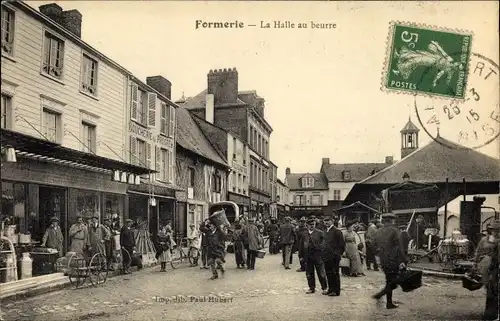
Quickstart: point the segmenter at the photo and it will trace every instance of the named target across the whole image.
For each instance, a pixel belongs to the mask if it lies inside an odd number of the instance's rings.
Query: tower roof
[[[410,117],[407,123],[400,132],[403,133],[416,133],[420,131],[420,130],[411,120],[411,118]]]

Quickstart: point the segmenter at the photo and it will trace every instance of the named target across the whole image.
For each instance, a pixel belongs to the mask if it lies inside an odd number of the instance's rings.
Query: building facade
[[[277,177],[277,172],[278,168],[276,164],[270,162],[270,166],[268,179],[269,189],[271,196],[271,202],[269,207],[269,211],[270,217],[274,218],[278,218],[278,210]]]
[[[287,216],[290,210],[289,203],[290,196],[289,195],[289,188],[284,182],[279,179],[277,179],[276,188],[277,186],[276,198],[277,206],[278,218],[280,219],[283,217]]]
[[[160,76],[148,77],[146,84],[134,77],[129,77],[127,85],[128,106],[126,116],[127,140],[125,144],[125,148],[129,162],[150,169],[150,172],[141,178],[142,184],[129,186],[128,192],[129,196],[129,217],[136,221],[149,221],[149,231],[155,234],[161,226],[175,222],[176,162],[175,145],[176,119],[176,111],[177,105],[170,100],[171,84],[168,80]]]
[[[209,211],[209,204],[222,201],[227,200],[228,183],[227,178],[230,168],[226,161],[221,157],[200,128],[188,110],[184,108],[178,108],[176,117],[178,126],[177,135],[176,180],[179,190],[177,193],[177,217],[175,225],[178,236],[186,235],[189,225],[192,224],[199,225],[204,219],[208,218]]]
[[[238,91],[238,71],[234,69],[212,70],[207,74],[207,89],[195,96],[182,101],[182,106],[188,109],[199,117],[204,119],[206,111],[206,106],[211,106],[210,101],[207,105],[207,94],[213,95],[214,116],[212,121],[215,125],[232,133],[248,146],[249,159],[247,176],[249,181],[249,189],[250,205],[249,216],[253,217],[264,216],[269,216],[269,207],[271,203],[271,193],[269,179],[271,166],[270,157],[270,136],[272,132],[272,127],[265,119],[264,114],[265,102],[263,98],[258,96],[255,91]]]
[[[2,192],[2,221],[14,226],[16,234],[30,234],[33,241],[40,242],[53,216],[59,219],[64,238],[64,252],[69,248],[68,230],[78,216],[85,217],[114,215],[123,220],[127,215],[127,188],[138,181],[134,178],[148,172],[143,166],[128,164],[124,150],[126,91],[129,72],[124,68],[91,47],[80,38],[82,15],[76,10],[63,11],[57,4],[42,5],[38,11],[22,2],[2,3],[2,29],[1,128],[2,160],[1,174]]]
[[[287,167],[285,183],[289,188],[290,215],[294,217],[309,216],[313,215],[318,216],[323,216],[328,214],[327,210],[328,200],[328,184],[325,176],[321,173],[291,173],[291,169]]]

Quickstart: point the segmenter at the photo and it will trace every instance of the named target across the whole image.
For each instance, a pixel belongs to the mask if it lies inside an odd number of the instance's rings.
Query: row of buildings
[[[148,221],[150,232],[155,232],[161,224],[171,222],[180,234],[184,234],[189,224],[198,223],[207,217],[209,203],[227,200],[237,202],[241,213],[251,216],[275,217],[286,211],[287,186],[277,178],[277,167],[270,159],[270,137],[273,129],[264,117],[265,101],[254,91],[239,91],[237,69],[213,70],[207,74],[207,88],[196,96],[175,102],[171,96],[171,82],[162,76],[149,77],[143,82],[122,66],[81,39],[82,15],[76,10],[65,11],[56,4],[43,5],[37,10],[22,2],[6,2],[2,4],[1,142],[2,146],[1,189],[1,213],[2,227],[15,225],[17,233],[30,235],[33,240],[39,242],[53,215],[59,218],[65,239],[65,248],[69,246],[67,232],[78,216],[112,216],[121,221],[126,218]]]

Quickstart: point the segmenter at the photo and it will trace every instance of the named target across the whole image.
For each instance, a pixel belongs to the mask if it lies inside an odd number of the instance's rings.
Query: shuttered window
[[[174,137],[175,129],[175,122],[176,118],[175,109],[173,106],[169,106],[169,131],[168,136],[173,138]]]
[[[148,117],[147,122],[149,127],[155,127],[156,125],[156,107],[157,95],[154,93],[149,93],[147,94],[148,100]]]
[[[163,103],[161,103],[160,123],[160,132],[161,134],[168,135],[168,128],[169,122],[168,117],[169,111],[169,107],[167,104]]]
[[[138,88],[137,84],[133,83],[131,85],[131,119],[137,121],[138,119],[138,98],[139,91],[138,93]]]

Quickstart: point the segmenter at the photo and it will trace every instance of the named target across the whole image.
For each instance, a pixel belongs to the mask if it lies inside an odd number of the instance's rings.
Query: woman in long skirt
[[[170,251],[172,243],[172,233],[171,229],[167,226],[160,230],[158,234],[158,239],[157,252],[156,256],[161,266],[161,271],[166,273],[166,264],[171,261],[171,251]]]
[[[233,234],[233,242],[234,246],[235,256],[237,267],[238,269],[243,268],[245,264],[244,261],[243,253],[244,247],[242,235],[242,227],[239,223],[235,223],[235,230]]]
[[[346,226],[347,230],[344,233],[345,244],[346,242],[345,252],[347,257],[350,261],[350,276],[364,276],[360,255],[358,251],[358,246],[356,243],[356,235],[353,229],[353,223],[347,223]]]

